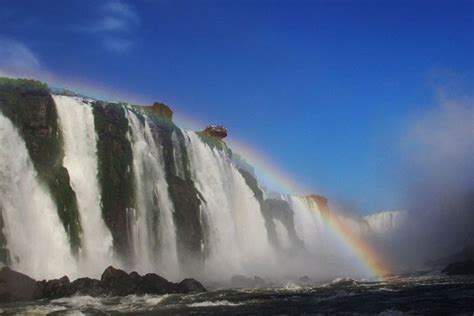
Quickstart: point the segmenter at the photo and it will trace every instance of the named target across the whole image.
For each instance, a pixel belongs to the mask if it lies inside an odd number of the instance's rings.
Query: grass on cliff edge
[[[49,88],[47,84],[37,80],[29,79],[17,79],[4,77],[0,77],[0,90],[6,90],[13,91],[21,93],[27,93],[41,95],[45,95],[49,93]]]

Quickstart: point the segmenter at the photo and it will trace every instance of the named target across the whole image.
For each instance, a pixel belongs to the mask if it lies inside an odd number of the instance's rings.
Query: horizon
[[[268,164],[307,190],[323,196],[363,215],[384,210],[408,208],[404,193],[411,170],[404,165],[404,158],[414,151],[404,149],[407,132],[448,103],[455,102],[472,114],[473,63],[473,1],[460,1],[455,3],[418,1],[414,2],[302,2],[295,4],[287,2],[206,2],[207,6],[188,2],[106,1],[97,6],[95,2],[71,1],[67,8],[59,1],[49,1],[50,10],[42,11],[43,5],[32,1],[5,4],[0,16],[0,75],[31,77],[85,93],[146,105],[159,101],[168,104],[175,113],[178,125],[196,130],[214,122],[229,128],[229,144],[249,153],[261,156],[262,164]],[[468,144],[467,158],[471,157],[473,146]],[[421,150],[418,158],[428,153]]]

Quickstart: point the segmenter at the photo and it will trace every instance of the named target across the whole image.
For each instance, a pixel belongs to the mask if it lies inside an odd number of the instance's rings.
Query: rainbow
[[[391,272],[389,266],[384,259],[367,241],[362,238],[351,228],[349,224],[342,219],[340,215],[324,206],[321,207],[313,195],[308,197],[301,197],[299,198],[311,199],[313,205],[308,208],[314,212],[318,212],[321,217],[327,225],[352,252],[359,260],[359,261],[371,275],[382,281],[386,281]]]
[[[253,147],[234,139],[230,139],[229,146],[235,151],[243,156],[255,169],[256,176],[268,189],[293,195],[310,194],[315,189],[292,180],[292,177],[281,168],[273,164],[269,158],[264,154],[256,151]],[[373,275],[381,280],[385,280],[390,273],[388,266],[384,261],[380,254],[376,252],[370,244],[359,236],[345,223],[340,218],[337,214],[331,211],[324,211],[320,213],[323,219],[328,226],[350,250],[350,251],[356,255],[362,265]],[[112,89],[95,82],[91,84],[90,79],[86,81],[79,78],[60,78],[51,74],[47,74],[39,78],[55,87],[62,88],[75,87],[70,90],[102,100],[124,100],[127,102],[135,104],[152,104],[152,98],[148,97],[145,98]],[[176,121],[178,125],[190,129],[199,129],[206,126],[191,116],[181,114],[176,115]],[[59,84],[59,82],[67,82],[67,85]],[[177,107],[182,110],[185,107]],[[312,211],[317,211],[314,207]]]
[[[316,204],[316,207],[308,207],[311,211],[319,213],[327,226],[347,247],[358,259],[360,263],[368,273],[380,280],[387,280],[387,276],[391,274],[389,266],[384,259],[367,241],[362,238],[345,222],[341,218],[337,213],[329,210],[321,210],[316,201],[312,201]],[[255,172],[259,180],[259,182],[263,180],[264,185],[268,185],[272,189],[279,192],[283,192],[287,194],[297,195],[301,198],[308,198],[300,195],[315,192],[307,186],[298,184],[286,173],[281,169],[270,163],[270,159],[265,156],[265,154],[256,152],[252,147],[236,141],[230,141],[229,146],[244,157],[251,165],[255,167]]]
[[[255,172],[259,182],[269,190],[289,194],[310,194],[312,191],[309,186],[294,181],[290,175],[281,168],[274,164],[264,153],[258,152],[251,146],[242,142],[232,139],[228,143],[230,148],[241,155],[255,168]]]

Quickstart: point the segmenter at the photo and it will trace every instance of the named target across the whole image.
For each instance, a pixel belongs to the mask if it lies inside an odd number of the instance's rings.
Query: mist
[[[474,139],[473,135],[474,119],[473,97],[469,96],[448,96],[444,94],[437,97],[435,105],[427,108],[410,118],[404,128],[399,145],[400,161],[401,193],[407,212],[404,223],[398,226],[396,233],[377,245],[386,258],[398,269],[410,269],[423,267],[428,260],[434,260],[454,254],[474,245]]]

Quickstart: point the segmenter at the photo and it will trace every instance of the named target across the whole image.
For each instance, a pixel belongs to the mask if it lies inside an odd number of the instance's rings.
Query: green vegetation
[[[165,174],[168,185],[168,191],[174,206],[175,211],[173,215],[175,221],[177,233],[177,244],[179,260],[184,271],[192,266],[194,272],[200,269],[205,253],[202,248],[202,244],[206,244],[206,234],[205,236],[207,221],[200,209],[201,201],[205,201],[192,180],[188,154],[186,149],[185,136],[180,129],[176,127],[170,119],[164,119],[162,115],[157,115],[144,111],[153,123],[151,126],[154,134],[157,138],[156,140],[162,148],[165,168]],[[175,164],[180,162],[175,161],[174,149],[176,150],[175,146],[178,146],[181,153],[184,175],[184,179],[178,176],[176,172]],[[177,143],[173,144],[173,133],[175,133]]]
[[[0,77],[0,91],[6,91],[34,95],[48,95],[49,93],[48,85],[42,82],[36,80],[26,79],[16,79],[10,78]]]
[[[98,137],[97,146],[97,151],[99,168],[98,177],[101,187],[102,211],[105,222],[111,231],[114,239],[114,246],[122,255],[126,255],[129,248],[128,221],[128,211],[134,207],[133,151],[127,135],[129,128],[123,105],[114,103],[96,102],[93,105],[93,109],[96,132]]]
[[[82,231],[75,192],[70,185],[68,172],[62,165],[64,156],[63,147],[63,140],[58,125],[58,117],[53,100],[48,92],[46,84],[33,80],[0,78],[0,111],[13,122],[22,136],[40,180],[46,184],[50,191],[57,208],[58,214],[67,232],[73,252],[77,253],[81,243],[81,237]]]
[[[220,139],[216,137],[211,136],[206,133],[202,131],[198,132],[195,133],[200,137],[201,140],[212,148],[216,148],[219,150],[223,151],[230,156],[232,156],[232,152],[230,148],[227,146],[225,142]]]

